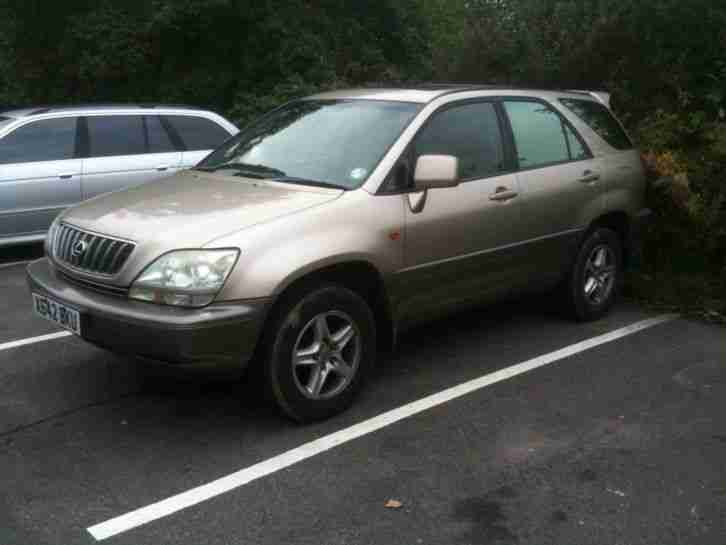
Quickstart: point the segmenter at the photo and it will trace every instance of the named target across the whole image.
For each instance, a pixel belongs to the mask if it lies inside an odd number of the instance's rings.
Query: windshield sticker
[[[359,180],[364,179],[368,172],[367,169],[363,168],[357,168],[353,170],[352,170],[350,174],[350,178],[354,180]]]

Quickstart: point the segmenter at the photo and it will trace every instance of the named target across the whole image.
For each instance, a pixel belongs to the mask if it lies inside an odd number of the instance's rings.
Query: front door
[[[125,115],[103,115],[86,117],[88,140],[88,157],[83,160],[83,174],[82,185],[84,199],[105,193],[149,182],[169,176],[180,168],[181,152],[175,148],[157,116]]]
[[[510,248],[520,239],[521,212],[518,197],[518,181],[510,166],[503,142],[500,116],[493,102],[466,102],[451,106],[434,114],[415,139],[411,153],[412,164],[422,155],[452,155],[458,158],[461,183],[457,187],[430,190],[424,195],[415,191],[405,196],[405,268],[397,275],[399,299],[399,316],[404,322],[424,319],[450,308],[497,297],[506,292],[519,265],[511,258]]]
[[[0,140],[0,239],[40,235],[46,231],[59,212],[81,200],[81,160],[75,158],[77,118],[73,117],[33,121],[19,127]]]

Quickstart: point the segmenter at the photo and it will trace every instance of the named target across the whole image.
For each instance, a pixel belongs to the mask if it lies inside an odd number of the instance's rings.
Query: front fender
[[[401,269],[403,259],[403,232],[404,211],[401,196],[373,196],[364,191],[353,191],[330,203],[242,231],[232,236],[214,241],[217,247],[239,247],[241,251],[240,259],[217,300],[228,301],[273,297],[280,294],[294,281],[317,270],[333,265],[354,262],[367,262],[383,275]]]

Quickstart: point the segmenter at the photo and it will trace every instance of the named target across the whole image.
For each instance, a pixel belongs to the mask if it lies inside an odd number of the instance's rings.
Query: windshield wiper
[[[227,169],[234,170],[239,175],[263,179],[269,179],[275,177],[282,177],[286,176],[286,172],[274,168],[259,164],[258,165],[242,163],[224,163],[224,164],[211,167],[203,167],[205,166],[196,167],[196,169],[206,172],[214,172]]]
[[[270,181],[273,181],[287,183],[292,183],[328,188],[346,190],[350,189],[346,186],[329,182],[321,181],[304,178],[288,176],[279,176],[281,177],[270,178]]]
[[[348,187],[334,183],[292,176],[287,176],[284,171],[264,165],[258,164],[257,165],[242,163],[227,163],[213,167],[196,167],[196,170],[200,170],[206,172],[214,172],[226,169],[235,170],[235,175],[240,176],[261,179],[286,183],[295,183],[303,185],[308,185],[320,187],[348,190]]]

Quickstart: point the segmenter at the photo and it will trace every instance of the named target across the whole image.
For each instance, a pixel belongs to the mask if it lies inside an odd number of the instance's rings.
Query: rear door
[[[529,273],[526,277],[529,283],[537,276],[536,284],[546,284],[559,278],[575,248],[588,217],[596,217],[603,207],[601,179],[597,164],[585,142],[566,119],[545,102],[538,99],[503,99],[503,104],[510,126],[519,166],[518,179],[521,192],[523,239],[529,258],[526,263]]]
[[[518,268],[508,248],[520,239],[521,210],[518,199],[518,185],[502,134],[502,117],[495,104],[486,100],[453,104],[434,114],[414,140],[411,161],[412,166],[421,155],[452,155],[458,157],[461,182],[457,187],[428,190],[423,208],[416,209],[410,205],[424,195],[414,192],[406,196],[405,270],[398,274],[401,313],[404,320],[413,321],[426,318],[447,308],[497,297],[507,291]]]
[[[163,121],[183,150],[181,163],[183,168],[192,168],[228,139],[231,135],[227,130],[210,119],[192,115],[164,115]]]
[[[181,161],[181,151],[177,149],[158,116],[130,115],[104,115],[84,117],[83,124],[87,146],[83,167],[82,187],[84,199],[105,193],[153,181],[170,175],[179,169]]]
[[[66,117],[33,121],[26,123],[0,139],[0,240],[4,237],[29,236],[41,234],[46,231],[57,214],[67,207],[81,201],[81,159],[77,158],[77,129],[78,121],[76,117]]]

